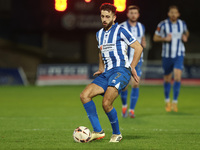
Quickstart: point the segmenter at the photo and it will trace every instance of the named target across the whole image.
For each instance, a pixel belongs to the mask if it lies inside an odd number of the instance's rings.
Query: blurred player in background
[[[180,14],[177,6],[171,6],[169,7],[168,16],[169,18],[159,23],[155,32],[153,39],[156,42],[162,42],[162,64],[164,71],[164,88],[165,100],[166,104],[165,108],[167,112],[173,111],[177,112],[178,110],[177,106],[179,91],[180,93],[181,79],[182,71],[184,66],[183,66],[185,51],[184,42],[188,42],[189,32],[186,24],[183,20],[179,19]],[[172,71],[174,74],[173,95],[173,100],[171,104],[170,100],[170,96],[169,98],[170,93],[172,76]]]
[[[145,29],[144,25],[137,21],[140,15],[139,10],[140,10],[138,6],[132,5],[128,7],[128,8],[127,14],[128,20],[121,23],[120,25],[121,25],[132,33],[132,34],[137,40],[144,48],[146,47],[145,30]],[[139,82],[137,82],[131,77],[130,83],[132,88],[131,93],[130,100],[129,115],[131,118],[135,118],[135,108],[139,95]],[[128,90],[126,90],[121,92],[122,106],[122,115],[123,117],[127,117],[127,100]],[[142,68],[143,58],[143,52],[141,56],[141,57],[136,67],[137,74],[139,77],[139,81],[142,73],[141,66]],[[128,47],[128,51],[127,52],[129,60],[130,65],[131,64],[134,54],[134,49],[130,47]]]
[[[86,87],[80,95],[80,98],[87,113],[89,119],[93,127],[93,131],[92,133],[91,140],[104,138],[105,134],[101,127],[96,110],[96,106],[92,99],[94,97],[98,95],[104,95],[102,103],[104,110],[108,117],[111,124],[113,130],[113,134],[111,137],[110,142],[117,142],[121,141],[122,137],[121,133],[119,129],[119,124],[116,109],[112,105],[114,101],[123,89],[127,86],[132,75],[134,79],[138,82],[138,77],[135,68],[141,56],[143,48],[139,43],[132,35],[129,31],[114,22],[116,19],[116,8],[114,5],[107,3],[103,3],[100,8],[101,16],[101,20],[104,27],[98,31],[96,35],[98,43],[99,50],[99,70],[93,74],[95,75],[99,75],[93,82]],[[126,52],[127,45],[135,49],[135,52],[133,60],[130,66]]]

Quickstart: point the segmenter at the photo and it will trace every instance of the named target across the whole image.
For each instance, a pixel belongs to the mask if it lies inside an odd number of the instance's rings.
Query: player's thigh
[[[176,81],[180,81],[181,79],[182,72],[184,65],[183,66],[184,61],[184,57],[182,56],[180,56],[176,58],[174,66],[174,80]]]
[[[174,72],[174,80],[180,82],[181,81],[182,71],[181,69],[176,69],[175,67]]]
[[[104,93],[104,89],[101,87],[93,83],[92,83],[88,85],[87,86],[82,92],[80,95],[81,100],[83,104],[89,102],[92,98],[96,96]]]
[[[172,78],[172,73],[171,73],[167,75],[164,75],[164,78],[163,78],[165,82],[171,82]]]
[[[175,58],[174,65],[174,69],[178,69],[183,70],[184,66],[184,57],[183,56],[179,56]]]
[[[164,72],[164,76],[168,76],[173,72],[174,64],[174,60],[171,58],[163,58],[162,61],[162,65]]]
[[[119,94],[118,93],[118,89],[115,87],[109,86],[106,91],[104,96],[102,104],[105,111],[106,112],[110,112],[112,110],[113,106],[112,105],[114,101],[117,97]]]

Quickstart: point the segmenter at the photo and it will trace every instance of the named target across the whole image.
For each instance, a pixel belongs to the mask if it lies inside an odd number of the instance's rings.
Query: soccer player
[[[141,45],[145,48],[146,46],[145,32],[145,28],[143,24],[137,21],[140,15],[139,10],[140,10],[138,6],[134,5],[132,5],[128,7],[127,16],[128,18],[129,19],[121,23],[121,25],[132,33],[132,34]],[[135,118],[135,108],[139,95],[139,82],[136,82],[133,78],[132,76],[130,82],[132,88],[131,92],[130,101],[129,115],[131,118]],[[128,90],[126,90],[121,92],[122,108],[122,115],[123,117],[127,117],[127,100]],[[141,57],[135,69],[136,69],[138,77],[139,77],[139,81],[142,73],[141,66],[142,68],[143,56],[143,52],[141,56]],[[130,47],[128,47],[128,51],[127,52],[129,60],[129,63],[131,63],[133,59],[134,51],[134,49]]]
[[[116,16],[116,8],[113,4],[105,3],[100,6],[101,18],[103,28],[99,30],[96,34],[99,50],[99,70],[93,74],[99,76],[94,79],[92,83],[85,88],[80,95],[80,98],[87,113],[89,119],[93,127],[93,131],[92,133],[91,140],[104,138],[105,134],[101,127],[96,110],[96,106],[92,99],[94,97],[98,95],[104,95],[102,103],[103,108],[112,126],[113,134],[111,137],[110,142],[117,142],[121,141],[122,137],[121,133],[119,129],[119,124],[116,110],[112,105],[114,101],[123,89],[127,86],[132,75],[134,79],[138,82],[138,77],[135,68],[141,56],[143,48],[136,39],[132,36],[130,32],[116,23],[115,24]],[[126,48],[129,46],[135,49],[134,57],[131,65],[129,64]]]
[[[180,15],[178,7],[173,5],[169,7],[168,16],[169,18],[159,23],[155,32],[153,39],[156,42],[162,42],[162,64],[164,71],[164,88],[165,100],[166,104],[165,108],[167,112],[173,111],[176,112],[178,111],[177,105],[179,93],[180,92],[181,80],[182,71],[185,52],[184,42],[188,42],[189,32],[185,22],[179,18]],[[170,96],[169,98],[170,93],[172,76],[172,72],[174,73],[173,94],[173,100],[171,104],[170,100]]]

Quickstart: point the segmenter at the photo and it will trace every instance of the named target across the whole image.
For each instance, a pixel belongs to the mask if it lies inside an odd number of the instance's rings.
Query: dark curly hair
[[[116,14],[116,8],[113,4],[107,3],[103,3],[100,7],[100,11],[103,10],[105,10],[109,12],[111,11],[113,14]]]

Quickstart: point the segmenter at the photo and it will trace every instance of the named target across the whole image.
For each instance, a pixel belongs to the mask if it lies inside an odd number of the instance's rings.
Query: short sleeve
[[[96,34],[96,39],[98,43],[97,47],[98,46],[99,49],[99,37],[98,39],[99,35],[98,37],[99,33],[98,31]]]
[[[186,24],[183,20],[183,31],[186,32],[188,31],[188,29]]]
[[[144,25],[142,23],[143,34],[145,35],[146,30]]]
[[[132,36],[132,34],[126,29],[122,27],[119,29],[121,30],[120,35],[123,40],[124,40],[127,45],[130,45],[136,41],[136,38]]]
[[[164,32],[164,23],[162,22],[160,23],[159,23],[155,32],[156,35],[162,36]]]

